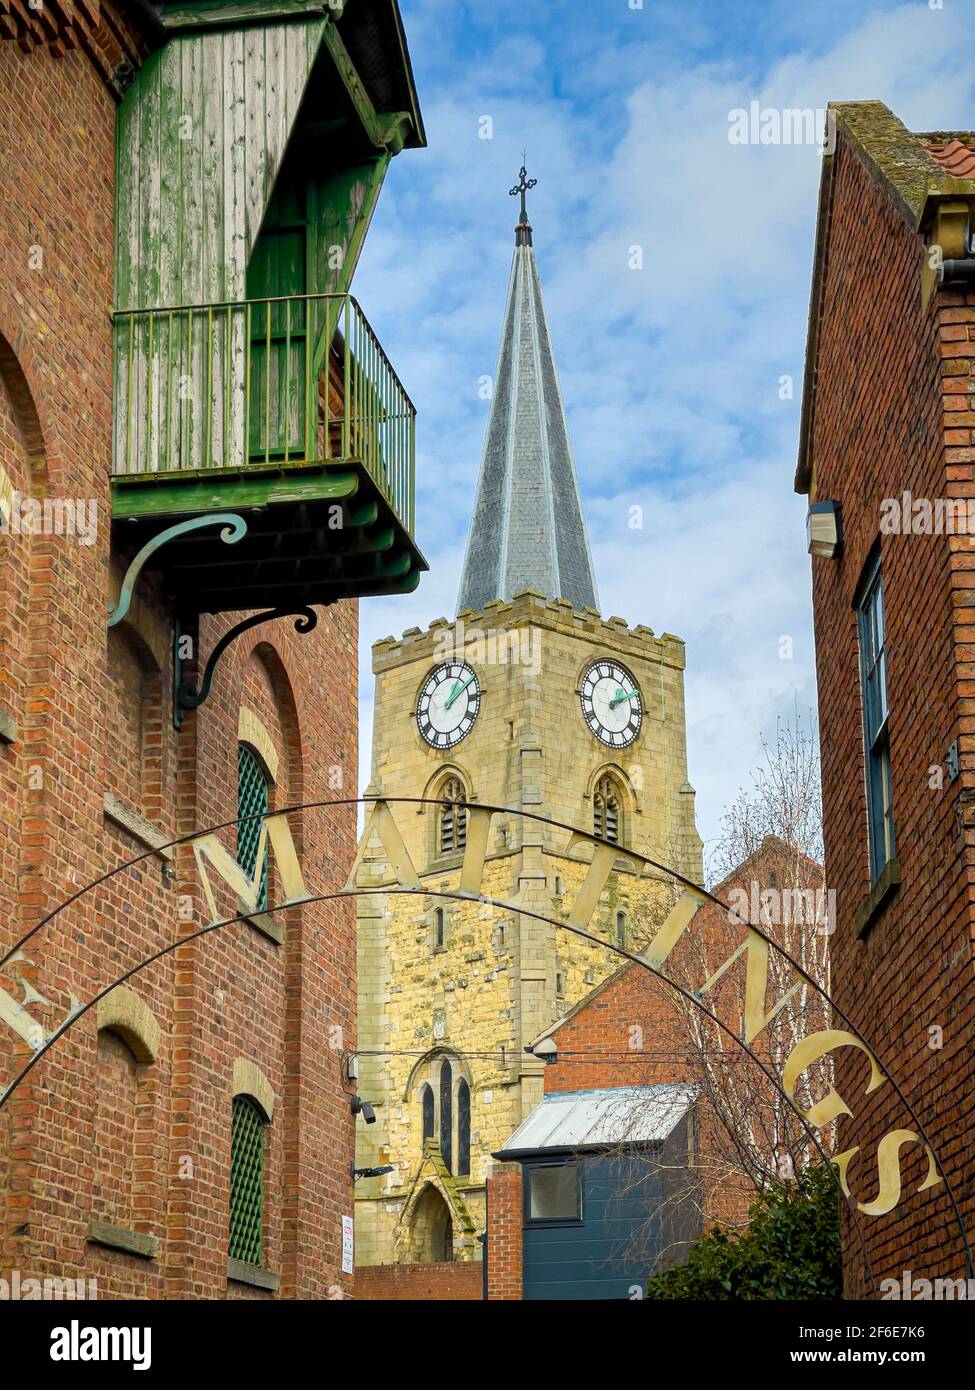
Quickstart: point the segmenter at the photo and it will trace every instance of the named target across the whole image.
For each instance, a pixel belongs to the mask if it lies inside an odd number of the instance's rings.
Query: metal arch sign
[[[45,1054],[71,1026],[117,986],[188,942],[244,919],[263,925],[274,913],[293,906],[363,896],[409,894],[474,902],[534,919],[589,940],[650,971],[694,1005],[744,1051],[790,1105],[823,1159],[835,1165],[837,1182],[850,1207],[863,1246],[858,1214],[877,1219],[893,1211],[902,1197],[900,1153],[908,1145],[922,1145],[928,1168],[918,1193],[943,1185],[962,1239],[968,1278],[973,1277],[971,1250],[955,1195],[938,1162],[925,1129],[900,1087],[855,1025],[789,954],[755,924],[741,922],[743,938],[722,966],[694,990],[679,982],[664,970],[701,905],[711,902],[726,910],[726,904],[664,864],[588,832],[519,808],[469,804],[467,840],[456,890],[439,891],[422,883],[390,808],[394,804],[446,806],[442,798],[370,797],[306,803],[264,815],[242,817],[147,850],[85,885],[39,922],[0,958],[0,972],[9,971],[22,992],[19,1001],[0,985],[0,1020],[31,1052],[0,1093],[0,1109]],[[68,987],[69,1005],[58,1023],[47,1029],[36,1016],[57,1006],[14,966],[35,964],[24,949],[50,922],[87,894],[166,848],[191,847],[203,896],[211,916],[206,922],[140,959],[84,1002]],[[829,1156],[818,1134],[840,1115],[855,1113],[834,1088],[805,1110],[795,1100],[796,1082],[807,1067],[841,1047],[859,1048],[869,1060],[870,1078],[864,1096],[890,1085],[911,1121],[911,1128],[892,1128],[877,1143],[878,1196],[868,1203],[854,1199],[847,1173],[860,1145]],[[571,857],[584,847],[593,853],[566,919],[557,919],[481,892],[491,821],[495,815],[517,816],[569,834],[561,853]],[[617,860],[624,859],[637,877],[670,878],[684,890],[640,957],[587,931]],[[328,893],[308,891],[287,817],[295,813],[361,804],[370,808],[345,886]],[[794,1045],[778,1077],[752,1047],[803,984],[815,989],[845,1026],[810,1032]],[[742,956],[746,961],[739,1036],[702,999]],[[261,821],[254,873],[248,876],[222,842],[218,832],[255,820]],[[396,878],[377,887],[358,887],[357,877],[375,835]],[[262,867],[269,846],[286,896],[272,908],[258,908]],[[774,950],[795,974],[795,983],[768,1008],[769,950]],[[219,914],[211,873],[236,897],[240,912],[226,917]]]

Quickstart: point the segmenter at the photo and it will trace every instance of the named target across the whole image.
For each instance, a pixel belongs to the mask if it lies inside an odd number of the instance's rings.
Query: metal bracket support
[[[207,661],[198,687],[183,679],[183,658],[181,652],[182,629],[178,619],[174,620],[173,663],[173,726],[177,731],[181,728],[184,712],[198,708],[208,697],[218,662],[230,645],[245,632],[265,622],[288,617],[294,618],[296,632],[303,634],[310,632],[318,625],[318,614],[309,606],[294,609],[274,609],[250,615],[230,629],[219,639]]]
[[[131,605],[135,586],[146,564],[153,554],[169,541],[205,527],[219,524],[223,526],[220,537],[225,544],[234,544],[247,534],[247,523],[239,514],[214,512],[185,520],[167,528],[153,536],[137,553],[130,563],[122,582],[117,603],[109,603],[109,627],[115,626],[125,618]]]

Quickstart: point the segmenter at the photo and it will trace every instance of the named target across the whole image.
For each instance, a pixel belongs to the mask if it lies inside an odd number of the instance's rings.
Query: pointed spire
[[[574,461],[527,216],[525,194],[537,181],[527,179],[524,164],[512,193],[522,197],[491,408],[486,433],[472,522],[463,567],[457,610],[480,609],[492,599],[509,600],[519,591],[530,587],[550,598],[567,598],[577,609],[599,605]]]

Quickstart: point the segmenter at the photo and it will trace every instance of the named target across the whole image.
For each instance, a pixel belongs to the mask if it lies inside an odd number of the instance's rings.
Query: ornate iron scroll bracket
[[[185,520],[167,528],[151,538],[134,556],[123,579],[117,604],[109,603],[109,628],[119,623],[126,617],[131,605],[134,589],[142,571],[151,556],[169,541],[205,527],[219,524],[223,527],[219,537],[225,544],[234,544],[247,534],[247,523],[240,515],[228,512],[207,514]]]
[[[174,623],[173,668],[173,724],[175,729],[180,729],[185,711],[198,708],[208,697],[218,662],[230,645],[246,631],[265,622],[288,617],[294,618],[296,632],[303,634],[310,633],[318,624],[318,615],[310,606],[294,609],[273,609],[250,615],[225,633],[216,644],[207,661],[198,687],[183,679],[181,646],[182,634],[178,619]]]

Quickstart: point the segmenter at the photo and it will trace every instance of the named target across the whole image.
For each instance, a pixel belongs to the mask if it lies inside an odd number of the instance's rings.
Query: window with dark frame
[[[581,1171],[577,1163],[526,1165],[527,1186],[525,1218],[529,1224],[552,1222],[582,1222]]]
[[[457,1103],[458,1118],[457,1123],[458,1134],[457,1151],[457,1177],[467,1177],[470,1173],[471,1114],[471,1099],[470,1088],[465,1078],[461,1078],[458,1086]]]
[[[435,1099],[433,1091],[429,1084],[425,1084],[422,1091],[421,1103],[422,1117],[422,1137],[424,1141],[434,1138],[435,1132]]]
[[[252,1097],[243,1094],[234,1097],[232,1112],[231,1183],[229,1257],[254,1266],[261,1266],[263,1251],[264,1183],[265,1147],[267,1120],[261,1108]]]
[[[452,1104],[453,1080],[452,1066],[446,1059],[442,1065],[440,1075],[440,1149],[444,1164],[448,1173],[453,1173],[453,1108]]]
[[[258,849],[263,820],[256,817],[266,816],[270,805],[270,783],[262,765],[248,744],[242,743],[238,747],[238,818],[252,816],[256,818],[237,825],[237,861],[248,876],[252,877],[256,874]],[[265,911],[268,905],[268,849],[265,845],[257,898],[258,911]]]
[[[888,722],[888,708],[883,583],[879,556],[869,575],[858,605],[858,631],[865,753],[865,776],[871,882],[875,881],[894,855],[894,832]]]

